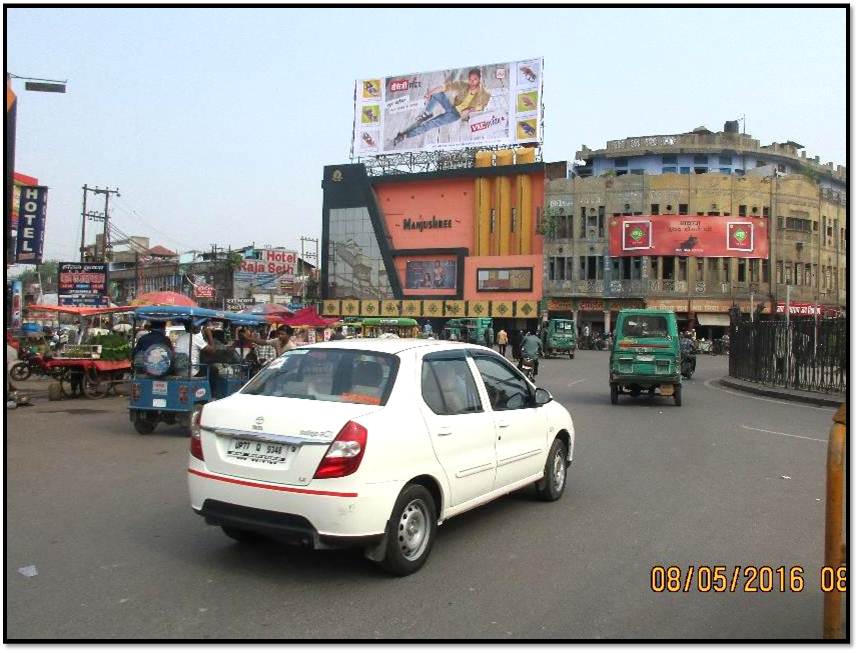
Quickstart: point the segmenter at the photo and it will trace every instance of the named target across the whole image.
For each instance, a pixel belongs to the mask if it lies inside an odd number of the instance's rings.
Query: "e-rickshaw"
[[[367,318],[347,319],[345,324],[354,337],[373,338],[378,337],[385,333],[393,333],[402,338],[418,338],[420,331],[419,324],[415,319],[408,318],[365,317]]]
[[[240,361],[228,338],[226,343],[217,343],[213,351],[202,354],[195,374],[191,360],[190,338],[188,351],[177,351],[165,342],[152,344],[134,355],[129,410],[129,418],[139,434],[151,434],[160,421],[189,427],[198,416],[204,404],[233,394],[249,380],[252,364]],[[139,321],[199,325],[210,320],[222,323],[226,333],[233,326],[257,327],[268,324],[263,316],[228,312],[196,307],[174,306],[143,306],[134,310],[134,333]]]
[[[543,352],[546,357],[551,357],[556,353],[569,355],[570,359],[574,359],[577,346],[577,341],[576,326],[574,320],[568,319],[551,318],[548,322],[543,332]]]

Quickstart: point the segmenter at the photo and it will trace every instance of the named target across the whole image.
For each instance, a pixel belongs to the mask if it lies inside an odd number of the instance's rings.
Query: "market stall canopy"
[[[267,303],[253,305],[241,311],[242,314],[255,315],[264,317],[267,323],[287,323],[290,318],[294,315],[294,312],[279,304]]]
[[[30,304],[24,310],[36,312],[51,312],[82,316],[89,316],[129,312],[134,310],[133,306],[94,307],[67,306],[36,304]]]
[[[284,322],[289,326],[296,327],[301,327],[322,328],[330,326],[340,321],[338,318],[325,318],[319,315],[315,307],[307,307],[296,312]]]
[[[155,305],[164,306],[180,306],[197,307],[198,305],[194,300],[184,294],[168,291],[153,291],[155,292],[144,293],[130,303],[133,306],[151,306]]]

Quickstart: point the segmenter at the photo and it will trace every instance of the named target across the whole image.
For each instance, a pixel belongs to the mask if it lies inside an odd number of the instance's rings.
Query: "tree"
[[[46,261],[41,264],[32,268],[29,268],[21,273],[19,277],[25,289],[29,284],[38,283],[41,279],[41,293],[56,292],[57,288],[57,279],[58,261]]]

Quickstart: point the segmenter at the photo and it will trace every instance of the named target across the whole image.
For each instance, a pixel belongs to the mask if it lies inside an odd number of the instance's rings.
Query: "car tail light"
[[[349,420],[337,435],[317,468],[314,478],[318,479],[343,477],[354,473],[359,467],[366,448],[368,432],[364,426]]]
[[[132,400],[139,400],[141,392],[141,388],[139,383],[132,383],[131,388],[131,396]]]
[[[203,408],[193,411],[191,418],[190,429],[191,436],[190,441],[190,454],[199,460],[204,461],[204,457],[201,440],[201,419]]]

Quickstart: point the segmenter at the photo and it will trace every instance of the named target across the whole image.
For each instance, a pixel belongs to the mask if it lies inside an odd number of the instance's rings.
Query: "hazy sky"
[[[111,212],[116,225],[131,235],[150,235],[152,243],[182,250],[254,243],[297,248],[299,235],[321,236],[321,167],[349,160],[354,79],[544,56],[545,161],[572,159],[579,146],[603,147],[606,140],[638,135],[680,133],[702,124],[717,132],[725,121],[746,113],[748,132],[763,142],[795,140],[826,162],[846,163],[846,11],[841,9],[398,9],[7,9],[7,71],[22,76],[68,79],[67,95],[25,92],[21,80],[12,84],[19,96],[16,168],[50,187],[45,257],[78,259],[82,185],[118,186],[122,194]]]

